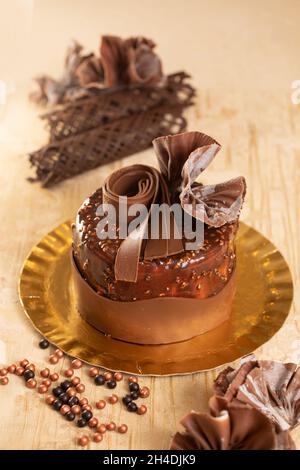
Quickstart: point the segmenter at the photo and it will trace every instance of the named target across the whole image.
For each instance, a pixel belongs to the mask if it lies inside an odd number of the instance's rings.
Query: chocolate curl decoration
[[[257,410],[246,405],[240,405],[229,403],[223,398],[214,396],[209,401],[210,413],[198,413],[193,411],[186,415],[181,422],[185,429],[184,433],[177,432],[172,440],[170,450],[272,450],[295,449],[295,445],[288,432],[276,434],[275,429],[271,421],[265,416]]]
[[[170,205],[169,192],[165,181],[159,171],[154,168],[143,165],[134,165],[119,170],[118,170],[106,179],[103,188],[103,201],[114,205],[117,210],[122,201],[122,197],[126,196],[127,200],[127,210],[130,211],[130,207],[134,204],[142,204],[147,207],[147,214],[144,218],[139,227],[134,229],[121,244],[118,250],[115,261],[115,276],[116,280],[124,280],[130,282],[136,282],[138,270],[138,264],[142,249],[144,243],[144,258],[163,257],[183,251],[183,247],[182,240],[173,237],[173,230],[169,238],[156,240],[151,238],[145,239],[145,234],[148,229],[153,207],[153,204],[165,204]],[[162,223],[164,227],[168,227],[168,221],[164,212],[162,215]],[[172,219],[174,225],[173,215],[171,215]]]
[[[276,426],[280,430],[284,431],[296,427],[300,421],[300,369],[295,363],[283,363],[265,360],[261,361],[250,358],[245,362],[236,370],[229,367],[219,374],[215,382],[215,392],[220,395],[223,395],[226,400],[231,403],[243,403],[248,404],[265,414]]]

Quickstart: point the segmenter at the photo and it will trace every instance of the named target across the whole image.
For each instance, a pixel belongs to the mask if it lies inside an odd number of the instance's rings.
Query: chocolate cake
[[[238,227],[238,220],[246,189],[244,178],[240,177],[220,184],[206,186],[195,181],[221,148],[213,138],[198,132],[189,132],[173,136],[159,137],[153,141],[158,160],[160,170],[144,165],[134,165],[117,170],[107,178],[103,186],[88,198],[79,209],[73,229],[73,268],[79,312],[88,322],[101,331],[115,338],[142,344],[161,344],[186,340],[216,327],[230,317],[235,288],[235,271],[236,259],[234,242]],[[120,237],[120,219],[115,220],[116,238],[102,239],[98,224],[104,218],[98,213],[103,204],[109,204],[119,210],[125,196],[127,207],[137,204],[145,204],[149,214],[143,219],[139,236],[132,237],[132,233],[125,237]],[[152,239],[149,235],[154,218],[153,209],[156,204],[180,204],[182,217],[190,218],[192,225],[201,222],[204,237],[195,249],[186,249],[188,239],[183,232],[180,237],[176,231],[178,220],[171,214],[170,219],[171,229],[166,237],[161,235],[165,214],[160,219],[159,239]]]

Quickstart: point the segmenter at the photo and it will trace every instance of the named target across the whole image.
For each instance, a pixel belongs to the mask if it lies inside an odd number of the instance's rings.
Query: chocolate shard
[[[68,102],[64,106],[47,113],[42,116],[50,133],[50,141],[63,139],[108,123],[114,120],[142,112],[159,105],[169,105],[171,110],[173,105],[187,107],[192,105],[195,94],[194,88],[189,84],[187,80],[189,76],[183,72],[178,72],[167,77],[166,86],[161,88],[147,87],[140,85],[133,86],[125,88],[121,87],[115,89],[91,88],[79,99]]]
[[[300,368],[294,363],[284,363],[272,361],[258,360],[251,359],[243,363],[240,368],[235,370],[231,368],[226,369],[219,374],[215,382],[215,392],[224,396],[229,403],[236,403],[236,402],[248,404],[265,414],[275,425],[280,430],[285,431],[293,428],[299,424],[300,420]]]
[[[229,403],[225,398],[214,396],[209,400],[209,413],[198,413],[193,411],[188,414],[180,421],[185,430],[184,434],[177,432],[172,440],[170,450],[279,450],[286,449],[290,450],[295,449],[295,445],[288,432],[283,432],[277,433],[273,424],[267,417],[257,410],[247,405],[235,403]]]
[[[64,180],[99,166],[148,148],[155,136],[184,131],[186,125],[186,121],[183,116],[183,106],[162,106],[154,107],[144,112],[137,113],[131,116],[115,120],[109,123],[58,141],[54,141],[29,155],[30,164],[35,167],[36,175],[36,180],[41,181],[43,187],[49,187]]]

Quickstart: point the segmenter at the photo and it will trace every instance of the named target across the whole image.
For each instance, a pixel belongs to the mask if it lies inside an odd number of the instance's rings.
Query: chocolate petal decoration
[[[104,72],[104,82],[106,87],[115,87],[125,82],[125,78],[124,74],[126,69],[126,58],[124,54],[123,45],[123,41],[120,37],[114,36],[106,35],[102,37],[100,48],[101,61]]]
[[[77,68],[75,73],[78,78],[80,86],[83,87],[89,86],[89,87],[93,84],[98,86],[101,82],[103,85],[104,77],[104,73],[100,59],[93,54],[91,54],[84,58]]]
[[[159,58],[153,50],[155,47],[155,43],[147,38],[139,37],[122,40],[120,37],[107,35],[102,37],[102,41],[100,47],[101,60],[104,71],[105,82],[105,86],[110,87],[114,87],[124,85],[142,84],[150,86],[163,86],[167,81],[163,75],[161,62]]]
[[[132,165],[132,166],[118,170],[108,177],[105,182],[103,188],[103,198],[104,202],[112,204],[118,209],[123,197],[127,197],[126,203],[128,208],[134,204],[142,204],[148,208],[147,214],[141,223],[139,227],[134,229],[125,239],[121,244],[118,250],[115,260],[115,279],[136,283],[139,259],[144,245],[144,259],[150,259],[153,257],[163,257],[183,251],[182,240],[173,238],[171,234],[169,239],[165,238],[153,239],[151,238],[145,239],[145,235],[151,221],[151,215],[154,204],[165,204],[170,205],[169,195],[167,186],[158,170],[154,168],[143,165]],[[167,223],[164,219],[163,213],[163,224]]]
[[[202,171],[207,167],[221,147],[219,143],[212,138],[200,132],[186,132],[181,134],[159,137],[153,140],[153,145],[158,161],[161,173],[165,178],[170,188],[171,192],[175,193],[180,190],[182,183],[182,168],[192,153],[194,158],[189,162],[194,163],[198,159],[206,152],[206,156],[203,157],[202,162]]]
[[[184,178],[187,179],[187,184],[183,188],[180,195],[181,204],[184,210],[194,217],[211,226],[218,227],[231,222],[237,219],[242,207],[246,190],[246,183],[244,177],[239,177],[220,184],[212,185],[202,185],[198,184],[192,187],[193,178],[191,173],[187,173],[186,165],[183,170]]]
[[[137,83],[141,84],[141,83],[153,86],[162,85],[165,83],[163,76],[161,60],[153,50],[155,47],[155,43],[151,40],[141,37],[136,38],[130,38],[124,42],[124,47],[128,65],[127,66],[127,74],[129,83],[133,84]]]
[[[271,421],[259,411],[246,405],[229,403],[224,398],[213,396],[209,402],[210,413],[200,413],[192,412],[186,415],[181,421],[185,429],[185,433],[176,433],[169,447],[173,450],[275,450],[285,448],[294,449],[294,443],[288,434],[282,433],[278,436]]]
[[[189,132],[172,136],[161,137],[154,140],[153,143],[157,156],[162,174],[165,176],[175,197],[177,191],[181,191],[179,197],[183,209],[192,216],[211,226],[218,227],[237,219],[241,210],[246,191],[246,186],[245,179],[241,177],[233,179],[221,184],[205,186],[195,182],[200,175],[209,165],[220,149],[220,144],[210,137],[204,134],[197,132]]]
[[[290,363],[285,364],[273,361],[262,361],[250,360],[243,363],[240,368],[236,370],[229,368],[224,370],[217,378],[215,382],[215,389],[216,393],[222,394],[228,402],[236,403],[237,401],[248,404],[264,413],[268,418],[274,422],[277,428],[283,431],[293,428],[299,424],[300,420],[300,369],[296,364]]]

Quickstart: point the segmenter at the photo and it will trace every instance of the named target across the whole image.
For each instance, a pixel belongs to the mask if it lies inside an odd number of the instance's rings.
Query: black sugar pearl
[[[42,349],[46,349],[48,348],[50,343],[45,339],[42,339],[39,343],[39,347]]]
[[[139,398],[139,392],[133,391],[130,393],[130,397],[131,395],[132,400],[135,400]]]
[[[69,400],[69,396],[65,393],[63,393],[59,395],[59,400],[60,400],[65,404],[67,404]]]
[[[59,386],[54,388],[53,388],[52,392],[55,397],[57,397],[63,393],[65,391],[60,387]]]
[[[137,403],[134,403],[133,401],[131,402],[127,405],[127,410],[131,412],[136,412],[138,408],[136,404]]]
[[[103,375],[97,375],[94,379],[94,383],[97,385],[104,385],[105,381],[105,379]]]
[[[115,380],[111,380],[106,382],[106,386],[110,389],[114,389],[117,385],[116,381]]]
[[[30,379],[35,377],[35,375],[33,371],[29,369],[28,369],[26,370],[25,370],[23,375],[26,382],[27,381]]]
[[[58,399],[54,401],[52,405],[53,408],[57,411],[59,411],[62,406],[63,406],[63,402],[60,400]]]
[[[79,404],[79,400],[77,396],[71,396],[73,397],[69,397],[68,401],[68,405],[71,406],[77,405]]]
[[[60,386],[63,390],[64,391],[68,390],[68,388],[70,388],[72,384],[71,383],[69,380],[67,380],[63,381],[60,385]]]
[[[132,402],[132,397],[129,395],[127,395],[122,398],[123,403],[127,406],[128,404]]]
[[[83,427],[87,425],[87,421],[85,419],[81,418],[79,418],[77,422],[77,426],[79,427]]]
[[[130,391],[134,392],[138,392],[140,388],[138,383],[132,382],[129,385],[129,387]]]
[[[86,411],[83,411],[81,416],[85,421],[89,421],[93,416],[92,412],[88,410],[84,410]]]
[[[75,419],[75,415],[74,413],[70,411],[71,412],[66,413],[65,416],[68,421],[73,421]]]

